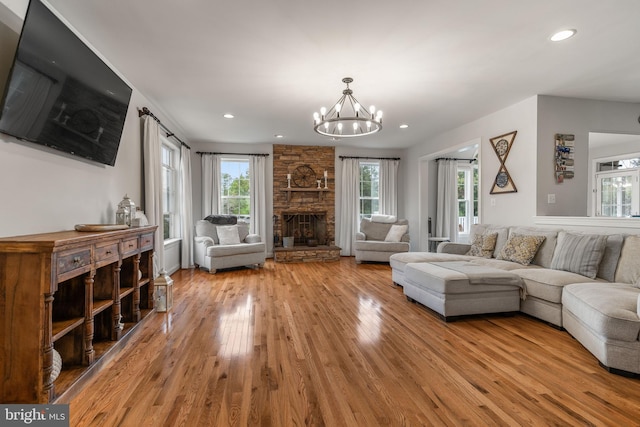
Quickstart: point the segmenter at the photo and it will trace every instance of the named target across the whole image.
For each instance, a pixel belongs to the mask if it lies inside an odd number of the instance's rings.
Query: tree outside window
[[[221,159],[221,181],[222,193],[221,197],[222,205],[221,209],[223,214],[236,215],[240,219],[249,223],[250,215],[250,190],[249,167],[249,160],[243,159]]]
[[[365,218],[370,218],[372,214],[379,214],[379,177],[380,165],[376,162],[360,162],[360,219]]]

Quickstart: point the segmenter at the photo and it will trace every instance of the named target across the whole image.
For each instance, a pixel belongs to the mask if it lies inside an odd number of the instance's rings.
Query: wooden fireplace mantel
[[[286,189],[281,190],[287,194],[287,202],[291,201],[291,193],[294,192],[317,193],[318,193],[318,197],[321,202],[324,198],[324,193],[331,192],[334,190],[322,188],[286,188]]]

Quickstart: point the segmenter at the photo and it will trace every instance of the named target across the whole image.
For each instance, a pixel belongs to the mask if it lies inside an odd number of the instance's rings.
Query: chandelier
[[[367,111],[356,99],[348,85],[354,80],[350,77],[346,77],[341,80],[347,85],[341,98],[327,111],[325,107],[320,108],[320,113],[314,112],[314,130],[320,134],[336,138],[364,136],[379,132],[382,128],[382,111],[376,110],[373,105]]]

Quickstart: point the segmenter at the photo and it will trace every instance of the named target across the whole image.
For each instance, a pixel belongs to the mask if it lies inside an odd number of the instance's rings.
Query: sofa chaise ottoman
[[[460,316],[493,313],[518,312],[520,307],[520,299],[524,291],[523,283],[519,276],[510,272],[490,267],[475,265],[468,261],[408,263],[405,268],[405,281],[404,292],[408,300],[412,302],[417,301],[441,315],[446,322]]]

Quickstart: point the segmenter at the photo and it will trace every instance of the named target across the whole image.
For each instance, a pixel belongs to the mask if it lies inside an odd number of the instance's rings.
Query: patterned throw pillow
[[[498,233],[485,234],[487,235],[480,234],[476,234],[473,239],[470,250],[465,254],[467,255],[480,257],[487,258],[491,258],[497,241]]]
[[[510,261],[525,265],[529,265],[534,258],[538,250],[546,237],[538,235],[524,235],[513,233],[509,238],[496,259]]]
[[[607,236],[603,235],[589,235],[585,234],[581,235],[565,232],[561,232],[558,238],[558,242],[553,257],[551,265],[552,269],[567,271],[585,276],[594,279],[598,271],[598,268],[604,254],[607,241]]]

